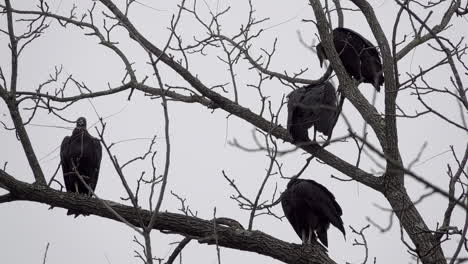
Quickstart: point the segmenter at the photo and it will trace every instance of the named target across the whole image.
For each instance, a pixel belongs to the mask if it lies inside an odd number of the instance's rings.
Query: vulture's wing
[[[290,188],[286,189],[286,191],[282,193],[281,198],[281,204],[285,215],[291,225],[296,233],[301,238],[300,222],[299,215],[301,208],[298,208],[297,197],[295,193],[294,192],[294,185]]]
[[[321,196],[326,197],[327,197],[327,201],[328,200],[332,203],[334,208],[335,208],[338,215],[341,216],[342,214],[342,210],[338,203],[337,203],[334,195],[324,186],[320,184],[315,181],[311,180],[305,180],[310,184],[311,184],[315,186],[315,188],[318,188],[323,195]]]
[[[319,120],[315,124],[318,131],[323,133],[328,136],[330,136],[332,132],[335,122],[337,115],[337,102],[336,93],[335,89],[331,83],[326,82],[323,87],[323,93],[321,101],[321,107],[319,115]]]
[[[91,148],[92,146],[94,168],[92,178],[91,176],[90,187],[94,190],[95,190],[97,183],[99,175],[100,169],[100,165],[102,157],[102,147],[99,140],[91,136],[90,136],[92,144]]]
[[[305,93],[305,89],[304,88],[300,88],[291,92],[288,96],[288,105],[287,103],[288,110],[288,114],[287,127],[289,131],[291,127],[295,122],[295,120],[297,116],[297,112],[299,105],[300,105]]]
[[[306,118],[310,121],[315,121],[321,110],[322,100],[323,102],[324,92],[323,85],[320,85],[309,88],[308,89],[300,105],[306,114]]]
[[[96,155],[96,161],[98,165],[97,169],[98,169],[99,172],[100,165],[102,158],[102,147],[99,139],[94,138],[94,142]]]
[[[352,36],[357,38],[359,39],[367,46],[366,49],[371,55],[376,57],[380,62],[380,55],[375,46],[367,39],[355,31],[348,28],[337,28],[334,30],[340,31],[344,33],[348,33],[352,34]]]
[[[308,204],[310,208],[320,212],[321,216],[326,218],[345,235],[345,230],[340,216],[342,215],[342,209],[336,201],[334,196],[327,188],[320,184],[312,180],[307,180],[298,185],[302,188],[300,190],[304,198]]]
[[[71,179],[70,174],[72,171],[71,161],[71,157],[69,155],[69,150],[70,146],[71,138],[70,136],[66,136],[63,140],[61,144],[60,153],[61,164],[62,168],[65,186],[66,190],[69,191],[73,191],[73,183]]]
[[[66,136],[62,141],[60,149],[60,157],[62,166],[63,168],[63,165],[67,159],[68,149],[69,144],[70,140],[70,136]]]
[[[289,94],[288,105],[288,122],[287,127],[289,133],[293,139],[293,142],[298,141],[308,141],[308,130],[312,125],[308,118],[309,112],[303,108],[303,102],[306,92],[306,88],[299,88]]]
[[[324,85],[324,94],[323,103],[330,106],[335,106],[336,108],[337,102],[336,91],[332,84],[330,82],[326,82]]]

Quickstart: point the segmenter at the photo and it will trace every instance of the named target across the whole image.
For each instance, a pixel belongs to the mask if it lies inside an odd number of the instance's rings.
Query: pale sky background
[[[227,144],[235,138],[247,146],[253,146],[250,124],[235,117],[226,118],[227,113],[218,109],[213,112],[200,105],[169,102],[172,154],[167,193],[162,209],[176,213],[180,204],[168,191],[187,198],[188,205],[203,219],[211,219],[216,206],[218,216],[234,218],[247,227],[249,212],[239,210],[237,203],[228,197],[234,193],[222,175],[223,169],[252,200],[265,174],[268,159],[264,153],[246,153]],[[15,202],[0,205],[0,263],[41,263],[46,243],[50,243],[47,263],[141,263],[132,252],[141,248],[131,240],[137,234],[123,224],[95,216],[72,218],[61,207],[49,211],[47,205],[28,202]],[[124,68],[118,57],[108,49],[99,45],[96,37],[85,36],[83,31],[70,25],[65,29],[53,20],[46,33],[27,47],[20,59],[18,90],[33,91],[53,73],[55,65],[63,65],[63,78],[68,74],[85,83],[93,92],[120,85]],[[314,79],[322,75],[316,56],[299,42],[297,30],[308,43],[316,39],[317,30],[312,23],[302,23],[301,19],[314,19],[313,12],[305,0],[280,1],[254,0],[257,18],[270,17],[263,25],[267,30],[254,42],[250,52],[257,57],[263,48],[270,50],[274,39],[278,38],[277,51],[271,66],[272,71],[293,73],[309,67],[304,77]],[[152,100],[138,92],[127,102],[128,91],[124,93],[91,100],[99,114],[107,119],[106,141],[110,143],[137,138],[147,138],[120,143],[113,150],[121,162],[145,152],[151,137],[155,134],[159,137],[156,144],[158,173],[162,173],[164,158],[164,120],[160,99]],[[333,192],[344,211],[343,218],[347,233],[347,240],[332,226],[329,231],[329,255],[339,263],[360,263],[364,255],[363,248],[352,245],[355,238],[348,226],[358,229],[367,225],[367,215],[385,227],[389,214],[378,209],[373,204],[389,207],[381,194],[355,182],[341,182],[331,178],[331,174],[345,178],[341,173],[314,160],[302,177],[319,181]],[[466,133],[433,116],[425,116],[419,119],[398,119],[401,154],[406,165],[412,161],[424,143],[428,143],[420,161],[414,170],[429,181],[447,188],[447,162],[455,166],[448,149],[451,144],[461,158],[467,139]],[[73,127],[42,109],[27,128],[35,150],[48,180],[59,164],[59,146],[63,138],[72,132],[68,129],[45,126]],[[145,36],[161,48],[169,36],[167,27],[179,1],[155,1],[141,0],[130,9],[130,19]],[[397,218],[390,233],[381,234],[373,225],[366,231],[370,259],[377,257],[377,263],[413,263],[401,240]],[[33,178],[22,149],[13,132],[0,129],[0,163],[8,162],[7,172],[21,180],[31,182]],[[213,48],[208,48],[208,56],[193,55],[189,58],[191,72],[208,85],[230,82],[230,76],[226,66],[215,57],[223,54]],[[243,61],[236,66],[240,103],[255,112],[259,111],[259,98],[256,90],[246,85],[258,82],[257,73]],[[126,194],[105,152],[96,193],[102,198],[117,201]],[[128,33],[121,29],[112,36],[134,64],[139,79],[152,73],[146,63],[146,53],[128,37]],[[222,19],[224,35],[233,36],[247,20],[248,1],[220,1],[219,11],[232,4],[231,12]],[[281,221],[268,216],[259,216],[254,223],[254,228],[289,242],[301,243],[286,219]],[[183,250],[183,263],[217,263],[216,248],[193,241]],[[447,202],[440,196],[434,195],[417,206],[431,229],[441,222]],[[400,64],[401,73],[430,65],[442,57],[424,46],[409,54]],[[273,259],[253,253],[221,248],[222,263],[280,263]],[[392,0],[374,1],[373,5],[387,37],[391,36],[396,7]],[[181,236],[164,234],[154,231],[152,237],[154,257],[167,258],[175,246],[169,243],[181,240]],[[193,36],[204,37],[205,31],[185,12],[177,31],[183,37],[185,45],[193,43]],[[83,100],[62,113],[66,118],[74,120],[79,116],[87,117],[89,126],[98,120],[89,101]],[[298,151],[278,158],[285,174],[290,176],[302,167],[307,156]],[[455,101],[449,97],[430,97],[430,104],[460,123],[459,111]],[[345,12],[345,26],[354,29],[376,43],[362,15],[354,12]],[[276,80],[266,81],[263,90],[277,109],[283,95],[291,90]],[[328,150],[351,163],[355,162],[357,153],[354,141],[329,145]],[[66,16],[74,2],[80,14],[92,6],[92,1],[49,1],[51,9]],[[444,33],[456,42],[463,36],[467,36],[466,19],[454,17],[454,26]],[[398,103],[409,113],[422,110],[420,103],[405,90],[398,96]],[[10,73],[8,37],[0,34],[0,63],[7,77]],[[152,168],[148,161],[134,164],[125,170],[127,179],[133,186],[143,170]],[[450,88],[448,69],[441,69],[427,77],[433,86]],[[363,121],[350,103],[346,102],[343,111],[360,133]],[[270,199],[276,183],[282,192],[288,181],[275,176],[268,183],[262,199]],[[163,82],[173,85],[187,85],[165,66],[161,66]],[[408,178],[407,189],[413,199],[428,191],[421,185]],[[215,10],[218,1],[208,0],[198,2],[198,9],[207,20],[207,6]],[[365,156],[360,168],[378,174],[382,170]],[[36,2],[12,1],[16,9],[35,9]],[[0,120],[11,126],[8,110],[2,101],[0,105]],[[446,257],[452,256],[458,238],[444,244]],[[336,137],[347,133],[345,123],[340,119],[334,132]],[[364,84],[359,87],[370,101],[373,91],[372,86]],[[376,108],[383,113],[384,93],[377,94]],[[405,17],[399,36],[412,32]],[[460,226],[464,219],[462,212],[456,211],[453,221]],[[280,115],[281,125],[287,124],[285,107]],[[431,17],[433,23],[444,13],[440,10]],[[0,27],[5,28],[7,16],[1,16]],[[77,95],[76,88],[69,88],[67,95]],[[281,149],[290,149],[291,145],[278,142]],[[150,78],[147,83],[156,88],[156,79]],[[277,205],[273,210],[282,216],[281,206]],[[47,87],[51,93],[61,83]],[[229,97],[233,99],[232,86],[228,86]],[[96,135],[94,128],[88,128],[91,134]],[[29,113],[23,112],[23,118],[29,117]],[[353,7],[348,0],[344,6]],[[98,11],[104,7],[97,2]],[[62,182],[62,175],[59,171],[58,178]]]

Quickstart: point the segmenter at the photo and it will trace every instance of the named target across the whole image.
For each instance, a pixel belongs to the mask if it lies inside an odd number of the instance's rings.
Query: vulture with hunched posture
[[[98,139],[91,136],[88,132],[86,128],[87,123],[85,117],[79,117],[76,122],[76,127],[73,131],[71,136],[68,136],[63,139],[60,153],[61,163],[66,190],[68,192],[84,194],[91,196],[92,194],[79,178],[77,174],[81,175],[84,181],[94,192],[98,179],[99,172],[102,155],[102,148]],[[76,218],[81,213],[75,210],[68,210],[67,215],[70,215],[74,214]]]
[[[293,143],[304,142],[310,141],[308,134],[308,129],[314,126],[314,142],[316,135],[316,131],[322,132],[325,136],[330,136],[335,122],[334,122],[337,115],[337,101],[335,89],[330,82],[326,82],[316,85],[311,85],[300,88],[293,91],[288,95],[288,112],[287,129],[293,139]]]
[[[338,27],[333,30],[333,40],[335,48],[348,74],[358,81],[372,84],[378,92],[380,91],[380,87],[384,82],[382,64],[379,53],[375,46],[369,41],[362,36],[351,29]],[[321,67],[324,59],[328,59],[326,55],[325,50],[320,42],[317,46],[317,53]]]
[[[307,180],[294,178],[290,180],[285,191],[281,194],[281,202],[284,213],[297,234],[302,240],[303,244],[309,244],[318,237],[322,244],[328,247],[327,231],[330,225],[330,223],[340,230],[345,237],[345,231],[341,217],[342,213],[342,209],[336,201],[334,195],[324,186],[312,180]]]

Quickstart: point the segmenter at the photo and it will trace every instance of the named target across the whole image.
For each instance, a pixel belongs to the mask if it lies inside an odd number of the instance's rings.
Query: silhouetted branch
[[[44,254],[43,260],[43,264],[46,264],[47,256],[50,244],[48,241],[46,247]]]
[[[16,10],[11,5],[12,0],[5,0],[0,11],[6,18],[6,29],[0,29],[8,40],[11,61],[7,68],[9,81],[0,67],[0,97],[7,106],[13,125],[0,121],[4,128],[15,132],[22,145],[36,184],[24,183],[0,169],[0,187],[9,193],[0,197],[0,204],[20,200],[38,202],[100,216],[125,223],[143,236],[144,241],[134,240],[141,249],[135,251],[136,257],[148,264],[164,261],[152,255],[150,233],[154,228],[165,233],[179,234],[185,237],[166,262],[172,264],[189,240],[215,245],[219,264],[221,260],[220,246],[258,253],[288,263],[334,263],[317,243],[304,247],[284,242],[258,231],[253,231],[254,217],[265,214],[279,218],[271,209],[280,203],[280,193],[277,182],[266,200],[264,191],[271,176],[278,174],[285,179],[278,156],[300,149],[308,153],[305,164],[295,177],[301,176],[313,158],[341,172],[347,179],[332,177],[344,181],[357,181],[382,194],[391,205],[383,211],[389,212],[389,225],[382,227],[368,217],[368,221],[382,232],[390,230],[393,224],[393,215],[398,217],[402,242],[415,259],[425,264],[444,263],[449,259],[452,264],[465,261],[460,256],[462,247],[468,252],[468,243],[465,237],[468,229],[468,208],[466,204],[468,145],[461,160],[450,147],[457,167],[448,163],[448,192],[414,172],[414,167],[427,161],[420,162],[426,143],[411,162],[403,162],[397,131],[397,118],[412,118],[417,120],[430,114],[462,131],[467,131],[466,113],[468,109],[468,101],[462,79],[468,67],[465,61],[467,48],[463,37],[459,40],[440,35],[449,27],[454,15],[463,16],[468,12],[459,0],[448,2],[440,0],[426,3],[409,0],[394,3],[399,10],[395,20],[390,44],[371,3],[364,0],[351,0],[359,9],[343,8],[339,0],[333,0],[334,7],[327,1],[309,0],[316,18],[303,20],[317,27],[320,39],[330,62],[324,75],[318,80],[304,79],[309,67],[301,66],[295,73],[275,72],[272,63],[280,51],[277,39],[271,41],[271,46],[254,50],[266,29],[263,23],[270,18],[257,18],[252,0],[248,1],[247,21],[239,24],[239,29],[233,34],[228,33],[222,22],[230,11],[231,5],[214,12],[206,2],[208,20],[197,6],[197,1],[193,1],[193,7],[186,7],[184,0],[178,5],[168,27],[169,34],[165,45],[157,46],[164,37],[158,36],[157,42],[143,35],[132,22],[129,14],[133,3],[145,5],[134,0],[127,0],[120,10],[112,0],[94,1],[89,9],[79,15],[75,4],[67,15],[62,16],[50,10],[47,2],[40,0],[35,11]],[[43,113],[65,122],[72,121],[63,114],[85,100],[129,92],[128,101],[135,91],[151,99],[161,99],[165,125],[165,160],[163,173],[159,172],[159,160],[153,150],[154,138],[147,152],[120,165],[117,158],[110,150],[114,144],[108,145],[104,140],[105,123],[100,119],[102,127],[98,134],[127,193],[132,206],[72,193],[65,193],[49,188],[53,181],[64,187],[55,178],[59,170],[59,165],[47,184],[39,162],[35,154],[26,128]],[[253,126],[255,146],[246,147],[234,138],[231,145],[250,152],[266,152],[268,161],[266,172],[253,199],[222,171],[223,175],[234,190],[233,198],[241,209],[250,211],[247,230],[235,219],[217,218],[215,208],[212,221],[197,218],[186,203],[186,199],[173,193],[180,203],[183,215],[161,211],[170,172],[171,147],[168,105],[170,101],[200,104],[211,109],[219,109],[229,117],[235,116]],[[25,47],[41,36],[49,26],[48,21],[58,22],[62,27],[71,26],[98,41],[115,55],[125,68],[123,76],[117,77],[118,84],[108,84],[107,90],[93,87],[69,74],[61,81],[63,67],[56,67],[47,80],[32,89],[21,91],[17,83],[21,79],[18,60]],[[350,101],[365,122],[360,136],[356,134],[354,118],[350,120],[342,116],[351,134],[333,140],[329,138],[324,144],[297,144],[286,150],[278,150],[277,140],[292,143],[289,132],[281,126],[278,119],[285,102],[271,99],[270,79],[286,88],[294,88],[301,84],[315,84],[330,79],[339,80],[338,91],[342,94],[339,110],[346,97]],[[380,103],[375,92],[370,102],[358,89],[359,81],[350,77],[334,47],[331,32],[335,11],[339,26],[344,26],[344,11],[352,11],[364,16],[377,42],[382,56],[385,81],[385,112],[378,110]],[[228,68],[229,81],[202,80],[190,64],[193,55],[205,56],[214,49],[212,55]],[[442,224],[436,228],[429,229],[416,206],[435,193],[442,194],[448,201]],[[401,83],[399,68],[406,69],[402,59],[425,42],[432,53],[445,55],[427,66],[417,66],[419,70],[407,73],[407,78]],[[138,51],[148,52],[147,62],[152,68],[158,88],[146,85],[149,76],[140,77],[147,69],[138,68],[113,37],[119,35],[119,41],[133,39]],[[137,174],[136,190],[131,189],[123,172],[124,168],[136,161],[145,159],[151,155],[152,179],[145,179],[146,171]],[[186,40],[176,29],[183,12],[205,31],[193,34],[193,44],[186,45]],[[328,146],[330,142],[346,141],[347,137],[352,137],[357,147],[356,162],[347,162],[348,155],[330,152]],[[447,114],[429,100],[434,95],[456,100],[459,112]],[[447,79],[447,85],[440,87],[426,81],[428,75],[449,67],[452,73]],[[412,178],[428,187],[427,193],[410,195],[405,187],[404,178]],[[460,235],[460,241],[451,259],[445,257],[440,244]],[[406,98],[396,103],[397,94],[408,91],[416,103],[420,101],[422,109],[406,110]],[[149,208],[145,211],[139,204],[138,197],[142,183],[149,184]],[[463,230],[453,222],[452,216],[457,205],[467,212]],[[240,104],[243,88],[250,90],[258,100],[256,105]],[[359,231],[353,230],[362,239],[353,243],[366,249],[365,263],[369,261],[367,241],[363,234],[369,225]],[[382,170],[373,175],[373,169],[366,171],[359,168],[366,156]],[[245,63],[257,78],[251,81],[239,76],[240,68]],[[409,32],[401,36],[403,16],[407,15]],[[445,11],[432,27],[435,11]],[[313,53],[316,40],[307,45],[301,38],[302,43]],[[167,84],[173,77],[186,83]],[[162,186],[155,200],[156,186],[160,182]],[[75,167],[79,179],[89,188]],[[98,11],[100,4],[104,5],[104,11]],[[375,134],[379,145],[373,144]],[[268,111],[272,118],[264,118]],[[331,76],[333,68],[337,76]],[[45,263],[49,243],[44,256]],[[271,107],[280,103],[276,110]]]
[[[432,30],[436,35],[446,29],[453,16],[457,9],[461,1],[457,0],[456,1],[452,1],[450,5],[438,24],[432,27]],[[418,46],[426,42],[434,37],[434,34],[428,33],[422,36],[418,35],[396,54],[396,58],[399,60],[405,56],[411,51]]]
[[[336,263],[330,259],[318,243],[314,243],[310,246],[305,248],[300,245],[288,243],[277,239],[259,231],[240,231],[239,229],[217,225],[218,242],[219,246],[259,253],[279,260],[288,263],[293,261],[299,264],[305,263],[324,264]],[[55,207],[78,210],[83,213],[95,215],[118,221],[123,221],[108,210],[100,200],[73,193],[66,193],[57,191],[44,186],[34,185],[19,181],[2,170],[0,170],[0,182],[9,188],[12,194],[19,200],[24,200],[45,203]],[[194,217],[171,213],[158,213],[154,227],[155,229],[169,231],[189,237],[202,239],[213,235],[213,222]],[[110,201],[104,201],[119,215],[124,219],[133,225],[141,227],[133,206],[128,206]],[[152,213],[143,209],[138,209],[145,223],[149,223]],[[204,243],[211,243],[209,240]]]
[[[217,106],[232,114],[237,116],[254,125],[265,132],[272,131],[271,134],[276,137],[290,142],[291,140],[285,129],[278,127],[272,128],[272,124],[268,121],[251,112],[248,108],[243,107],[220,95],[203,84],[199,79],[194,76],[178,63],[155,46],[139,33],[133,25],[123,13],[109,0],[101,0],[102,3],[111,11],[127,30],[132,38],[138,42],[142,46],[179,74],[183,78],[194,88],[213,102]],[[326,163],[372,188],[380,188],[379,181],[373,176],[359,169],[326,151],[317,147],[309,146],[304,146],[303,149],[310,153],[315,155]],[[375,109],[364,113],[365,118],[371,119],[373,123],[378,122],[376,118],[380,120],[379,116],[373,113],[373,110],[376,113]],[[358,93],[363,101],[365,100],[360,93]],[[367,108],[372,106],[364,104]],[[383,131],[380,127],[378,130]]]
[[[213,225],[213,234],[215,242],[216,248],[217,258],[218,264],[221,264],[221,255],[219,246],[217,230],[216,215],[216,206],[213,211],[213,221],[212,219]]]
[[[356,231],[352,226],[349,226],[353,233],[357,235],[361,238],[361,242],[356,239],[354,239],[353,244],[353,246],[360,246],[364,247],[365,251],[364,259],[362,262],[362,264],[366,264],[368,260],[369,256],[369,252],[368,243],[366,238],[363,232],[371,226],[369,225],[366,226],[360,229],[360,231]]]
[[[410,176],[419,182],[422,183],[428,187],[432,188],[434,191],[450,199],[454,199],[458,202],[455,204],[463,208],[465,208],[465,206],[459,201],[458,201],[446,191],[435,185],[431,183],[427,180],[404,167],[398,167],[398,169],[403,171],[406,174]],[[361,137],[355,134],[352,135],[357,138],[363,142],[365,142],[365,145],[373,152],[377,154],[382,158],[386,158],[388,162],[395,164],[393,165],[398,165],[398,162],[392,160],[387,157],[386,156],[386,155],[382,153],[369,143],[365,141],[363,141]]]
[[[181,253],[183,249],[191,240],[191,238],[186,237],[180,242],[179,242],[177,246],[171,254],[165,264],[173,264],[173,263],[179,254],[181,254]]]
[[[2,195],[0,197],[0,204],[3,203],[7,203],[13,201],[15,201],[15,199],[9,192],[8,194]]]
[[[320,79],[316,80],[311,80],[289,76],[289,75],[271,71],[266,68],[262,67],[262,65],[258,63],[258,59],[253,59],[248,52],[248,51],[243,48],[237,43],[233,40],[223,35],[213,35],[213,37],[223,40],[227,41],[229,43],[233,46],[239,49],[252,66],[261,72],[265,74],[288,82],[295,83],[310,84],[315,85],[321,83],[325,81],[330,77],[331,73],[330,67],[326,72]]]
[[[444,214],[444,218],[441,225],[440,230],[442,230],[449,227],[451,222],[451,218],[457,202],[461,202],[461,199],[467,194],[463,193],[457,200],[455,197],[455,189],[456,185],[459,181],[460,178],[466,167],[468,160],[468,145],[466,145],[465,152],[462,161],[458,163],[458,167],[454,175],[451,170],[450,166],[448,166],[449,170],[448,174],[450,178],[449,185],[449,194],[452,198],[448,199],[448,204]],[[442,234],[436,234],[435,236],[439,241],[442,237]],[[452,145],[451,150],[454,157],[457,159]]]
[[[454,253],[449,264],[454,264],[457,259],[464,244],[466,240],[466,236],[468,228],[468,210],[466,210],[465,220],[462,233],[461,234],[460,240]],[[468,198],[465,198],[467,206],[468,209]]]
[[[100,139],[100,141],[104,147],[112,163],[115,170],[119,176],[122,184],[126,191],[135,210],[135,212],[140,221],[139,226],[143,226],[143,220],[138,209],[140,207],[136,198],[129,186],[125,177],[123,173],[122,168],[119,163],[116,156],[112,154],[110,148],[104,139],[104,136],[106,125],[100,118],[101,126],[102,126],[101,130],[96,129]],[[134,228],[138,233],[142,235],[142,231],[138,230],[139,229]],[[93,189],[89,188],[93,194],[95,195]],[[86,187],[87,184],[83,182]],[[76,174],[79,175],[79,173]]]

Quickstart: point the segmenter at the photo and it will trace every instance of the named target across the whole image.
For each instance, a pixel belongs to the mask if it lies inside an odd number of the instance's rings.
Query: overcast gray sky
[[[251,125],[220,110],[211,111],[199,105],[169,102],[172,148],[172,161],[167,189],[187,198],[187,203],[204,219],[211,219],[216,206],[218,216],[232,217],[246,226],[250,212],[239,210],[237,203],[228,197],[234,193],[222,175],[222,169],[234,179],[243,192],[253,199],[265,174],[268,158],[264,153],[247,153],[229,145],[229,141],[236,139],[248,146],[253,146]],[[48,206],[29,202],[15,202],[0,205],[0,259],[2,263],[41,263],[46,243],[50,243],[48,263],[139,263],[132,251],[141,249],[132,240],[137,234],[123,224],[95,216],[72,218],[61,207],[48,211]],[[62,65],[64,73],[86,83],[93,92],[120,85],[124,70],[123,63],[108,49],[99,45],[96,37],[85,36],[83,31],[70,25],[65,29],[50,19],[51,25],[45,34],[28,46],[20,58],[19,91],[33,91],[53,73],[55,66]],[[162,174],[164,158],[164,123],[160,99],[152,100],[137,91],[129,102],[126,93],[82,101],[63,112],[64,116],[72,120],[80,116],[87,117],[89,126],[98,120],[90,102],[101,116],[107,117],[107,142],[137,139],[120,143],[113,150],[122,162],[145,152],[152,136],[157,135],[157,166]],[[308,67],[306,78],[315,79],[324,74],[315,55],[300,43],[297,32],[308,42],[317,41],[317,31],[312,23],[303,23],[301,19],[314,19],[312,10],[305,0],[278,1],[254,0],[257,18],[270,17],[264,24],[265,32],[253,42],[251,52],[258,56],[261,48],[271,49],[274,38],[278,39],[277,51],[271,66],[275,71],[292,73]],[[342,182],[331,178],[330,174],[345,178],[341,173],[314,160],[302,176],[320,182],[333,192],[344,211],[343,218],[348,236],[346,241],[334,226],[329,229],[329,255],[338,262],[359,263],[363,257],[363,248],[352,246],[355,236],[347,226],[358,228],[368,225],[367,216],[386,226],[389,215],[373,205],[389,206],[381,195],[355,182]],[[419,175],[441,186],[447,187],[447,162],[453,162],[447,151],[452,144],[458,155],[462,154],[467,138],[467,134],[432,116],[417,119],[398,119],[400,147],[405,165],[412,161],[424,143],[428,144],[421,158],[421,162],[414,169]],[[27,129],[47,178],[53,174],[59,163],[59,146],[63,138],[71,133],[71,125],[41,110]],[[156,1],[140,0],[130,9],[130,18],[140,31],[161,48],[169,36],[168,25],[179,1]],[[399,225],[394,225],[390,232],[382,234],[372,225],[367,232],[370,258],[377,257],[377,263],[409,263],[410,257],[400,239]],[[0,129],[0,163],[8,162],[7,171],[19,179],[31,182],[33,177],[20,144],[13,132]],[[215,57],[222,53],[209,47],[208,56],[194,55],[189,58],[191,72],[208,85],[230,82],[230,76],[225,65]],[[207,17],[207,6],[214,10],[232,6],[231,10],[221,21],[224,35],[234,35],[247,18],[248,1],[207,1],[198,3],[198,10]],[[243,61],[236,66],[240,103],[254,111],[260,110],[258,92],[246,84],[257,83],[257,73]],[[96,193],[103,198],[120,202],[120,197],[126,195],[118,177],[104,154]],[[146,63],[146,53],[128,38],[128,33],[121,30],[112,36],[135,64],[139,78],[149,75],[148,85],[158,86]],[[254,228],[286,241],[301,243],[289,223],[267,216],[259,216],[254,223]],[[441,58],[425,46],[417,49],[400,62],[400,72],[415,71]],[[191,242],[183,252],[184,263],[217,263],[215,247]],[[446,202],[442,197],[435,195],[417,206],[432,229],[442,220]],[[222,248],[222,263],[277,263],[277,261],[260,255]],[[387,37],[391,36],[396,7],[390,0],[372,2]],[[180,236],[163,234],[152,232],[154,257],[167,257],[175,246],[169,243],[181,240]],[[188,14],[184,14],[178,29],[186,44],[192,43],[194,36],[202,37],[204,32]],[[307,156],[298,151],[279,158],[285,174],[290,176],[302,167]],[[354,12],[345,12],[345,26],[354,29],[376,43],[361,14]],[[289,93],[291,89],[272,79],[263,88],[276,110],[283,95]],[[357,154],[355,144],[351,141],[331,145],[327,150],[354,164]],[[51,10],[66,16],[74,2],[80,13],[92,6],[92,1],[63,1],[49,1]],[[434,97],[431,103],[449,116],[459,121],[458,107],[452,98]],[[398,103],[411,114],[422,109],[416,98],[405,91],[398,96]],[[6,75],[10,75],[8,37],[0,34],[0,63]],[[143,170],[150,170],[150,162],[139,162],[124,171],[133,186]],[[454,17],[454,25],[445,35],[458,39],[467,35],[465,19]],[[450,86],[447,69],[440,69],[427,78],[435,87]],[[362,120],[350,103],[346,102],[343,112],[353,123],[356,130],[361,131]],[[263,199],[270,199],[276,184],[281,192],[288,182],[276,176],[268,183]],[[166,67],[161,66],[163,82],[173,85],[187,85]],[[407,189],[414,200],[426,191],[422,185],[407,179]],[[178,201],[168,193],[161,208],[175,213],[179,207]],[[360,167],[378,174],[383,170],[365,156]],[[36,9],[33,1],[11,1],[16,9]],[[0,106],[0,120],[11,126],[8,109],[2,102]],[[347,134],[347,126],[340,119],[334,133],[336,137]],[[359,87],[368,99],[372,99],[372,85],[363,84]],[[457,241],[453,240],[444,245],[446,255],[450,257]],[[382,113],[384,94],[379,93],[376,102],[377,109]],[[400,34],[412,32],[405,19]],[[457,211],[453,222],[462,223],[462,213]],[[283,127],[286,122],[286,112],[283,108],[280,118]],[[5,30],[6,16],[0,16],[0,27]],[[442,15],[442,11],[431,16],[434,22]],[[292,145],[280,143],[280,149],[289,149]],[[67,95],[77,94],[77,89],[69,89]],[[282,216],[280,205],[273,210]],[[59,85],[51,85],[48,89],[52,92]],[[96,135],[94,128],[88,128],[92,135]],[[60,171],[57,179],[63,180]],[[353,7],[347,0],[345,6]]]

